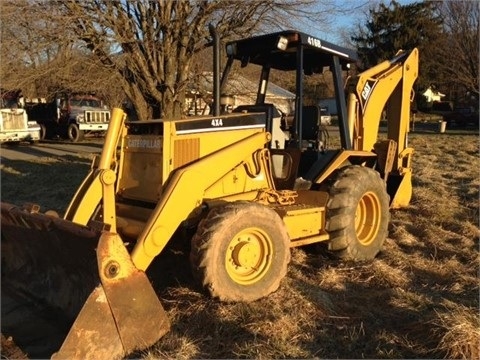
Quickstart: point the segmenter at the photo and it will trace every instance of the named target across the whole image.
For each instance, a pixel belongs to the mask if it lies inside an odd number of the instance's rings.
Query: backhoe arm
[[[412,193],[411,174],[411,158],[414,150],[408,147],[407,140],[410,118],[410,103],[413,97],[413,85],[418,76],[418,66],[419,56],[417,48],[409,52],[400,51],[395,58],[381,63],[358,75],[355,88],[351,89],[348,100],[348,119],[350,134],[353,140],[353,146],[354,150],[373,151],[377,154],[377,168],[384,178],[390,198],[390,207],[395,208],[407,206],[410,201]],[[378,142],[379,126],[384,108],[387,113],[387,132],[388,140]]]
[[[406,136],[409,130],[410,106],[413,85],[418,75],[418,49],[407,52],[400,51],[395,58],[383,62],[358,75],[354,93],[349,97],[349,120],[354,125],[349,128],[353,132],[354,150],[371,151],[377,140],[380,122],[383,112],[388,101],[388,138],[397,142],[397,153],[402,152],[406,146]]]

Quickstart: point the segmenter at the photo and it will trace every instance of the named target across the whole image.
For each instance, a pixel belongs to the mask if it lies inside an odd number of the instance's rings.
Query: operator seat
[[[310,105],[312,106],[302,106],[302,139],[311,142],[316,142],[318,139],[320,120],[320,106]]]

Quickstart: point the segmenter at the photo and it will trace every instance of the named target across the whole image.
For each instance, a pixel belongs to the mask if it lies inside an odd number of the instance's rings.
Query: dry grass
[[[437,312],[437,317],[434,321],[434,325],[439,326],[441,339],[439,343],[438,348],[444,351],[449,359],[480,359],[480,320],[478,314],[470,311],[470,309],[464,306],[459,306],[455,303],[446,303],[444,309]]]
[[[133,356],[147,359],[168,358],[190,359],[195,358],[441,358],[478,359],[480,339],[479,294],[479,207],[480,167],[478,135],[412,134],[409,143],[415,148],[414,167],[414,194],[410,207],[393,212],[385,248],[373,262],[361,264],[339,263],[324,254],[294,248],[288,275],[277,292],[266,298],[249,304],[225,304],[210,299],[193,284],[188,268],[188,261],[180,252],[168,249],[149,270],[149,276],[158,292],[172,322],[172,330],[153,347]],[[2,164],[2,196],[5,201],[20,203],[24,200],[35,201],[62,210],[80,182],[80,174],[87,171],[89,164],[85,159],[69,158],[42,163],[20,164],[13,162]],[[52,182],[46,179],[47,173],[49,179],[58,178],[69,182],[50,186]],[[16,192],[19,185],[30,186],[26,194]]]

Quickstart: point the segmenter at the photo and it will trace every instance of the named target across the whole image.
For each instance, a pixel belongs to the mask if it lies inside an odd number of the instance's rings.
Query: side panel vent
[[[200,138],[190,138],[188,139],[177,139],[174,141],[173,168],[175,169],[198,159],[200,151]]]

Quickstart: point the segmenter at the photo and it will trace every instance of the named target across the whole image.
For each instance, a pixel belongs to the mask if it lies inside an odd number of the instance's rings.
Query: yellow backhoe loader
[[[297,31],[284,31],[226,43],[227,62],[221,77],[219,69],[219,41],[215,29],[211,29],[214,40],[214,100],[212,115],[169,120],[129,121],[122,109],[114,109],[101,156],[93,161],[91,169],[73,197],[63,218],[40,212],[37,204],[21,207],[1,203],[2,286],[41,299],[75,322],[53,358],[116,359],[155,343],[170,329],[169,321],[145,271],[173,238],[174,233],[187,223],[197,229],[191,240],[190,261],[194,277],[206,292],[222,301],[253,301],[276,291],[286,273],[292,247],[324,242],[340,259],[371,260],[380,251],[387,236],[390,208],[407,207],[411,196],[411,161],[413,150],[407,146],[412,88],[418,74],[418,50],[399,51],[397,56],[345,81],[344,73],[357,59],[355,52]],[[328,149],[325,130],[320,123],[320,109],[316,106],[305,106],[303,94],[304,77],[325,71],[333,72],[341,147]],[[256,104],[239,106],[231,113],[220,112],[220,95],[228,82],[229,71],[236,62],[244,66],[258,65],[261,69]],[[265,101],[270,69],[296,73],[295,114],[290,124],[275,116],[275,107]],[[384,108],[387,112],[388,126],[385,139],[378,141],[379,126]]]

